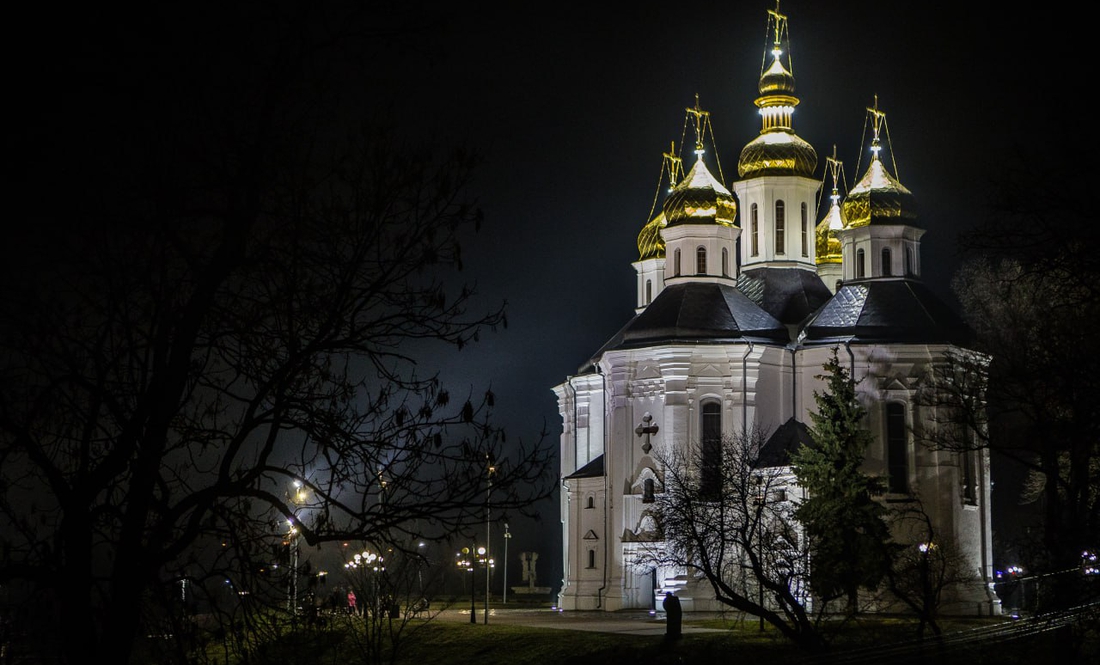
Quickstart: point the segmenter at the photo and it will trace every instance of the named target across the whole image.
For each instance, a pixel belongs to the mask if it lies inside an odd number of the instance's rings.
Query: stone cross
[[[645,454],[648,454],[652,447],[650,439],[651,435],[656,434],[659,429],[658,425],[650,424],[653,418],[647,411],[642,418],[643,422],[636,427],[635,432],[640,437],[645,436],[645,440],[641,448]]]

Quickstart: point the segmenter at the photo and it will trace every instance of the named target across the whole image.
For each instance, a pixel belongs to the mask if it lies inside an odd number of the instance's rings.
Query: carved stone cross
[[[645,441],[642,446],[642,449],[645,454],[648,454],[652,447],[650,439],[651,435],[656,434],[659,429],[658,425],[650,424],[652,420],[652,416],[647,412],[642,419],[643,422],[636,427],[635,432],[640,437],[645,435]]]

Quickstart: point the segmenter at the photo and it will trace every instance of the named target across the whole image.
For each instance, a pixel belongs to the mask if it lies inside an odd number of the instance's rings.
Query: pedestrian
[[[666,640],[672,641],[680,639],[682,632],[682,610],[680,600],[670,591],[665,594],[662,605],[666,615]]]
[[[356,596],[353,590],[349,590],[347,596],[348,613],[354,615],[358,614]]]

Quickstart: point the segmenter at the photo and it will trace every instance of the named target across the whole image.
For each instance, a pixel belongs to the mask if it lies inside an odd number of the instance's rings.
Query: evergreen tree
[[[804,525],[809,542],[811,560],[810,584],[814,593],[826,601],[842,597],[847,598],[847,613],[854,614],[857,610],[858,589],[875,589],[888,571],[890,558],[889,531],[885,518],[886,509],[872,498],[882,491],[882,482],[861,472],[865,451],[874,438],[862,423],[866,414],[855,393],[856,383],[840,363],[835,348],[832,357],[824,366],[825,374],[816,378],[827,380],[827,390],[813,393],[819,410],[810,414],[813,424],[810,431],[815,446],[802,446],[793,457],[794,472],[807,497],[799,506],[794,515]]]

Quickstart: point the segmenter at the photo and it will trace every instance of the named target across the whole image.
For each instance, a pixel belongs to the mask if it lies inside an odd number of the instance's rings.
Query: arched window
[[[751,256],[759,256],[759,230],[758,205],[754,202],[751,207],[750,226],[750,230],[751,242],[750,246],[751,252]]]
[[[908,477],[908,450],[905,423],[904,406],[899,403],[889,403],[886,407],[886,450],[888,481],[888,490],[893,493],[907,493],[909,488]]]
[[[643,487],[643,494],[642,503],[653,503],[655,500],[655,484],[653,478],[648,478],[644,480]]]
[[[587,552],[587,557],[588,561],[587,564],[587,568],[592,569],[596,568],[596,553],[594,549],[589,549]]]
[[[700,497],[704,500],[716,500],[721,496],[722,484],[721,466],[722,458],[722,443],[721,404],[717,401],[710,401],[702,403],[701,414],[701,423],[700,492]]]
[[[696,271],[696,275],[705,275],[707,272],[707,268],[706,264],[707,260],[705,247],[701,246],[697,248],[696,255],[697,262]]]
[[[892,265],[891,252],[889,248],[883,248],[881,252],[882,268],[882,275],[888,277],[892,275]]]
[[[645,302],[647,305],[651,303],[652,299],[652,280],[646,280],[645,289]]]
[[[785,203],[781,200],[777,200],[775,206],[775,251],[777,255],[781,255],[785,254]]]
[[[729,276],[728,263],[728,248],[722,248],[721,253],[721,266],[722,276],[727,277]]]
[[[594,502],[594,497],[590,496],[586,498],[586,508],[588,509],[592,509],[595,507]]]
[[[904,257],[905,263],[905,275],[909,276],[914,274],[913,267],[913,251],[911,247],[907,247],[905,253]]]
[[[804,201],[801,205],[801,250],[803,258],[809,256],[808,250],[809,246],[808,221],[807,205]]]
[[[678,277],[681,273],[681,253],[679,248],[677,248],[674,253],[674,275]]]
[[[856,278],[862,278],[865,276],[865,257],[863,248],[856,251]]]

